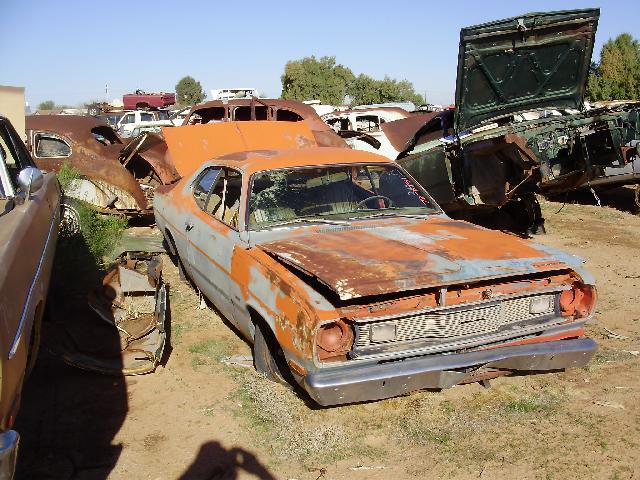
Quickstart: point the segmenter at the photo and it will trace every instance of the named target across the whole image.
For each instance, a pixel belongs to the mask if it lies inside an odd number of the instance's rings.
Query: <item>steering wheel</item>
[[[386,200],[387,204],[388,204],[387,208],[391,208],[394,204],[392,200],[388,197],[383,195],[373,195],[362,200],[357,204],[356,209],[360,209],[361,207],[367,205],[365,204],[371,200],[377,199],[381,199]]]

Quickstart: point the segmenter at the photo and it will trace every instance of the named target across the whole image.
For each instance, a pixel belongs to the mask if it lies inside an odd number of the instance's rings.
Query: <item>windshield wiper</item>
[[[383,217],[388,217],[392,216],[396,217],[419,218],[432,214],[431,213],[415,214],[405,214],[393,212],[379,212],[367,215],[352,217],[349,218],[349,220],[366,219],[370,218]]]
[[[337,225],[343,225],[349,223],[344,220],[332,220],[324,218],[308,217],[302,217],[280,222],[271,224],[264,226],[268,228],[279,226],[283,226],[291,224],[300,223],[319,223]]]

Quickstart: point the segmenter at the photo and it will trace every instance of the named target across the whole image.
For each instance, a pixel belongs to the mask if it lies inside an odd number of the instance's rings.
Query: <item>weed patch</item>
[[[277,459],[293,459],[307,466],[320,462],[334,462],[343,458],[347,452],[353,454],[357,447],[357,436],[346,428],[354,422],[346,423],[332,420],[325,410],[310,410],[301,399],[285,386],[269,381],[263,376],[254,372],[244,372],[237,377],[242,385],[233,393],[232,399],[241,405],[235,415],[245,419],[251,428],[260,433],[264,443],[268,445]]]
[[[232,354],[234,349],[232,344],[230,341],[222,339],[216,339],[214,340],[205,340],[192,345],[188,349],[189,352],[195,355],[192,359],[192,366],[197,367],[195,366],[218,363],[223,358]]]

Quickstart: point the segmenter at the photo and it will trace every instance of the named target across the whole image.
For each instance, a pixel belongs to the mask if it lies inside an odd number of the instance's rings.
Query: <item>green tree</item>
[[[417,105],[421,104],[423,100],[422,96],[415,91],[412,83],[407,80],[399,80],[393,79],[387,76],[382,80],[376,80],[366,75],[360,74],[349,87],[349,94],[353,105],[362,105],[391,102],[411,102]]]
[[[281,77],[282,87],[282,98],[290,100],[300,100],[298,101],[317,99],[324,103],[335,105],[343,103],[349,86],[354,79],[352,71],[348,68],[336,63],[335,57],[324,56],[317,60],[315,56],[286,62],[284,73]]]
[[[614,39],[609,39],[604,45],[601,51],[599,64],[592,65],[592,71],[588,78],[587,92],[588,98],[593,101],[604,100],[630,99],[635,100],[640,99],[640,42],[627,33],[623,33]]]
[[[177,102],[181,105],[194,105],[200,103],[205,99],[206,95],[200,83],[190,76],[185,76],[177,83],[175,88],[176,92]]]
[[[53,110],[55,107],[55,102],[52,100],[42,101],[38,106],[38,110]]]

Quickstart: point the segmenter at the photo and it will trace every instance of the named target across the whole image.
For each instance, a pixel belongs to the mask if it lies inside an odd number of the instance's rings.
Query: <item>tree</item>
[[[284,73],[281,77],[282,83],[282,99],[301,100],[307,100],[318,99],[327,104],[336,105],[344,103],[346,95],[350,96],[351,104],[361,105],[390,102],[399,102],[410,101],[417,105],[422,104],[422,97],[415,90],[412,83],[407,80],[396,80],[387,76],[382,80],[377,80],[362,73],[356,77],[349,68],[336,63],[335,57],[324,56],[319,59],[312,56],[287,62]]]
[[[349,90],[349,95],[354,105],[362,105],[393,102],[411,102],[417,105],[421,104],[423,100],[421,95],[416,92],[412,83],[407,80],[399,80],[393,79],[387,76],[382,80],[376,80],[366,75],[361,74],[351,84]]]
[[[55,107],[55,102],[52,100],[42,101],[38,106],[38,110],[53,110]]]
[[[337,105],[343,103],[349,86],[354,79],[352,71],[348,68],[336,63],[335,57],[324,56],[317,60],[315,56],[286,62],[284,73],[281,77],[282,85],[282,98],[290,100],[310,100],[317,99],[326,104]]]
[[[640,42],[627,33],[623,33],[614,39],[609,39],[602,48],[599,63],[592,66],[592,71],[589,76],[587,90],[588,98],[593,101],[602,100],[628,99],[635,100],[640,99]]]
[[[200,83],[190,76],[185,76],[177,83],[175,88],[176,92],[177,102],[182,105],[194,105],[200,103],[205,99],[206,95]]]

